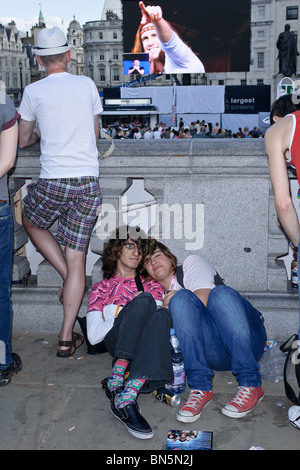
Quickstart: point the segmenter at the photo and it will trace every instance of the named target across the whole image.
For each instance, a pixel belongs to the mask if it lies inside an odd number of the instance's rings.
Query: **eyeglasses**
[[[132,243],[128,242],[123,245],[129,250],[132,250],[137,249],[139,252],[139,249],[136,243]]]

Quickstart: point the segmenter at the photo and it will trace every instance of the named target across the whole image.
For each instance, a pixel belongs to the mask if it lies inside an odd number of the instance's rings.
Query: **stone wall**
[[[290,317],[290,329],[294,325],[292,333],[297,326],[298,299],[288,288],[287,275],[283,262],[275,259],[288,251],[288,242],[278,224],[269,176],[267,159],[262,139],[221,139],[160,140],[148,141],[116,140],[113,154],[100,162],[100,182],[102,190],[104,214],[91,241],[91,251],[101,253],[104,241],[113,226],[113,220],[120,221],[120,197],[135,179],[142,180],[145,189],[155,201],[156,212],[161,214],[151,233],[169,246],[181,262],[189,253],[198,253],[210,262],[221,275],[227,284],[244,294],[264,312],[269,312],[269,323],[272,331],[278,338],[284,322]],[[19,150],[17,163],[11,178],[37,178],[39,173],[39,147]],[[44,261],[40,269],[41,284],[37,273],[37,286],[43,288],[50,285],[59,286],[61,281]],[[91,283],[101,279],[101,260],[93,268]],[[109,144],[101,139],[99,146],[101,155],[105,152]],[[55,279],[54,283],[48,283],[51,276]],[[16,293],[22,289],[16,287]]]

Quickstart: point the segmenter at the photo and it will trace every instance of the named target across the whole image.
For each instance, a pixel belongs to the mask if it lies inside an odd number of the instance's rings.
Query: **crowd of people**
[[[99,345],[112,356],[112,367],[104,387],[113,415],[123,423],[130,434],[139,439],[150,439],[154,430],[142,415],[137,403],[139,393],[152,391],[174,381],[170,343],[170,328],[174,327],[181,346],[189,392],[188,398],[177,410],[177,420],[186,423],[195,422],[213,399],[213,371],[231,370],[237,380],[238,390],[235,396],[220,409],[223,414],[232,418],[242,418],[249,415],[263,398],[259,361],[267,344],[263,315],[235,290],[221,282],[214,268],[198,254],[186,256],[180,271],[176,257],[166,246],[142,233],[138,227],[117,228],[105,244],[102,255],[103,280],[93,285],[90,293],[86,318],[86,331],[76,332],[74,328],[85,289],[85,264],[87,249],[101,206],[97,141],[99,134],[99,115],[103,108],[94,82],[88,77],[71,75],[66,72],[72,54],[62,31],[55,28],[40,30],[36,52],[38,64],[45,67],[47,78],[26,86],[18,114],[8,96],[2,96],[0,107],[0,231],[1,237],[0,339],[6,348],[4,361],[0,355],[0,387],[9,384],[13,375],[23,369],[20,356],[12,352],[11,335],[12,310],[10,296],[12,245],[12,220],[7,183],[7,173],[12,166],[16,155],[17,138],[21,149],[40,142],[41,168],[38,180],[29,185],[23,203],[23,225],[35,247],[52,265],[61,276],[63,284],[58,296],[63,305],[63,321],[58,337],[57,358],[70,358],[86,339],[92,345]],[[300,232],[298,219],[289,194],[286,167],[286,153],[293,135],[291,163],[299,168],[300,122],[299,111],[290,106],[290,112],[296,111],[292,118],[286,116],[288,110],[276,109],[275,125],[269,129],[266,146],[270,159],[270,174],[274,188],[276,207],[281,221],[297,252]],[[180,138],[181,134],[206,133],[208,124],[196,122],[186,130],[181,118],[178,133],[161,124],[154,130],[133,125],[129,132],[147,140],[147,133],[159,134],[159,138]],[[300,407],[296,406],[292,424],[299,429]],[[222,132],[217,122],[210,132],[216,137]],[[57,219],[58,223],[55,237],[49,229]],[[246,127],[242,133],[245,138],[255,136]],[[125,132],[114,127],[110,131]]]
[[[222,129],[217,121],[214,126],[204,120],[198,120],[187,126],[184,123],[182,118],[180,118],[179,125],[178,127],[171,127],[161,122],[152,127],[147,123],[141,123],[138,119],[130,122],[127,126],[119,122],[103,126],[102,130],[108,134],[114,139],[174,139],[207,138],[263,138],[264,134],[259,127],[254,126],[251,130],[246,125],[243,130],[241,126],[236,133],[229,129]]]

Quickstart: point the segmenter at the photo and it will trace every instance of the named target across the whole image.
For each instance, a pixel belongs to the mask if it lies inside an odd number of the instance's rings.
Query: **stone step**
[[[63,308],[58,299],[57,295],[58,291],[58,287],[38,287],[32,278],[27,285],[14,285],[12,289],[13,317],[13,327],[14,331],[25,331],[45,333],[49,333],[58,332],[61,326],[63,315]],[[299,306],[298,293],[289,292],[263,293],[240,292],[251,304],[264,315],[268,339],[272,339],[280,342],[284,341],[290,336],[298,331],[299,319]],[[91,279],[87,278],[87,285],[88,289],[85,294],[83,300],[79,313],[80,316],[85,316],[87,311],[87,306],[91,283]]]

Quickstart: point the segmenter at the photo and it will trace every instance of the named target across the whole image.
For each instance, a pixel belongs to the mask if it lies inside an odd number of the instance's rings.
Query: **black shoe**
[[[11,381],[12,376],[18,373],[22,368],[22,363],[21,359],[19,355],[15,353],[12,353],[13,362],[12,363],[9,367],[4,370],[0,371],[0,386],[4,386],[10,383]]]
[[[112,391],[110,390],[109,389],[107,385],[109,377],[106,378],[101,381],[102,387],[105,391],[105,394],[108,399],[111,403],[113,402],[115,397],[117,394],[122,392],[124,388],[125,387],[121,386]]]
[[[111,411],[119,420],[123,422],[130,434],[137,438],[142,439],[149,439],[153,437],[154,433],[151,427],[148,423],[139,412],[138,407],[136,402],[128,404],[121,408],[116,408],[115,403],[115,399],[111,403]]]

